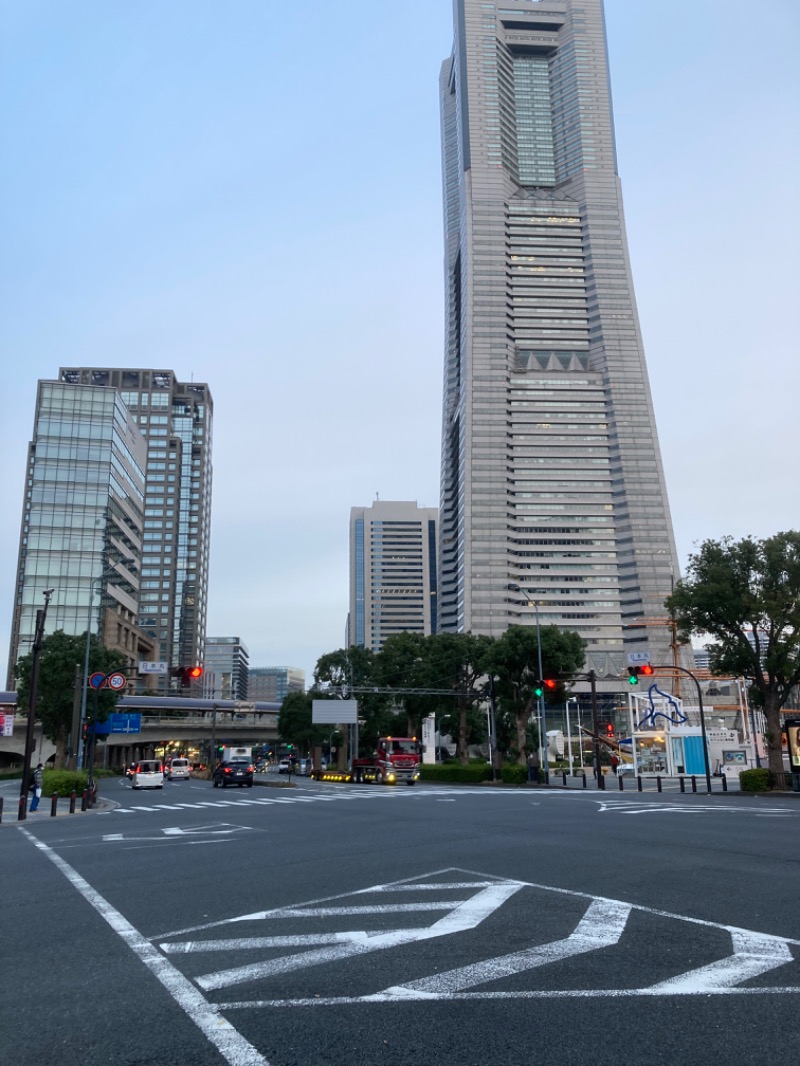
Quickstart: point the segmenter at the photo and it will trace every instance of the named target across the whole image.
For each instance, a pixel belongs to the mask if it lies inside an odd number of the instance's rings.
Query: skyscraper
[[[73,637],[91,630],[107,646],[125,654],[133,670],[139,660],[152,658],[153,644],[141,635],[137,624],[143,529],[146,442],[115,389],[39,381],[33,432],[28,454],[8,670],[8,686],[13,687],[17,659],[31,650],[38,608],[45,588],[54,589],[47,617],[47,633],[62,630]]]
[[[350,518],[350,607],[348,629],[349,643],[379,651],[388,637],[399,632],[413,632],[428,635],[436,631],[437,545],[437,508],[420,508],[415,502],[376,501],[370,508],[352,508]]]
[[[173,669],[202,663],[206,630],[212,469],[213,402],[208,384],[179,382],[171,370],[70,367],[59,370],[61,382],[116,389],[148,443],[146,469],[140,603],[140,627],[156,644],[155,660]],[[158,679],[158,692],[165,692],[170,684],[169,674]]]
[[[661,616],[678,566],[630,270],[614,141],[602,0],[455,0],[455,44],[440,76],[445,230],[446,326],[440,516],[440,629],[500,635],[510,624],[542,623],[576,630],[586,639],[588,663],[602,677],[619,676],[625,666],[624,653],[648,645],[656,661],[668,661],[669,627],[625,628],[645,617]]]
[[[203,692],[209,698],[231,699],[243,701],[248,700],[249,655],[247,647],[239,637],[206,637],[204,659]]]
[[[305,692],[305,673],[302,669],[286,667],[250,668],[249,675],[248,700],[252,701],[275,702],[282,702],[289,692]]]

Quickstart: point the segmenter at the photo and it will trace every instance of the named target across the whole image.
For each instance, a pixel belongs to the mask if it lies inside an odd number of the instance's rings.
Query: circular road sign
[[[90,686],[95,689],[100,689],[103,685],[106,679],[106,675],[101,672],[95,672],[90,675],[89,682]]]
[[[107,682],[108,687],[114,690],[118,691],[124,688],[127,682],[125,675],[119,672],[115,672],[108,675]]]

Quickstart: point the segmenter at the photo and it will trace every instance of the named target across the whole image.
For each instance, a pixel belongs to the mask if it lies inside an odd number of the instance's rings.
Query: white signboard
[[[422,724],[423,763],[428,764],[434,764],[436,761],[436,741],[435,716],[429,716],[423,719]]]
[[[649,650],[630,652],[627,656],[628,665],[635,665],[650,664],[650,654]]]
[[[14,713],[6,714],[0,713],[0,735],[6,737],[13,736],[14,724]]]
[[[147,674],[166,675],[168,672],[168,664],[165,662],[160,662],[140,661],[138,665],[138,670],[140,674]]]
[[[357,724],[358,705],[356,700],[316,700],[312,700],[312,723],[317,724]]]

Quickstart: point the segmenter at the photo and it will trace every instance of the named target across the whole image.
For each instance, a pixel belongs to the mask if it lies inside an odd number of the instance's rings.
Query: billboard
[[[312,700],[312,724],[357,724],[358,705],[356,700]]]

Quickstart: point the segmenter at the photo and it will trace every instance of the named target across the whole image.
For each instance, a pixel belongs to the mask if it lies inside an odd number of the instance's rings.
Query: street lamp
[[[43,591],[45,602],[44,608],[37,610],[34,638],[32,649],[33,653],[30,684],[28,718],[27,723],[25,753],[22,778],[18,819],[25,820],[27,813],[27,795],[29,787],[30,773],[34,744],[34,732],[38,691],[38,683],[40,664],[40,654],[43,642],[47,610],[54,591],[52,588]]]
[[[576,705],[576,710],[579,716],[578,700],[577,697],[572,697],[565,700],[566,714],[567,735],[568,749],[568,759],[571,776],[573,769],[573,759],[571,733],[569,710],[569,705],[574,702]],[[579,747],[581,763],[581,767],[583,767],[582,751],[580,741],[580,730],[579,732]]]
[[[86,721],[89,668],[92,610],[95,584],[108,579],[117,569],[120,563],[133,563],[133,559],[123,558],[105,567],[100,575],[90,580],[89,587],[89,596],[83,679],[79,721],[73,724],[73,735],[72,742],[76,755],[75,765],[77,769],[83,769],[83,747],[80,741],[83,723]],[[100,627],[100,622],[98,619],[98,640],[101,640]],[[102,605],[102,591],[99,598]]]
[[[543,691],[538,697],[539,711],[539,732],[540,763],[543,767],[545,778],[545,784],[549,784],[549,756],[546,727],[546,719],[544,697]],[[509,591],[524,592],[528,597],[528,605],[534,607],[537,642],[538,668],[538,678],[543,681],[543,672],[541,646],[540,625],[538,602],[532,598],[530,590],[525,589],[516,584],[508,584]]]

